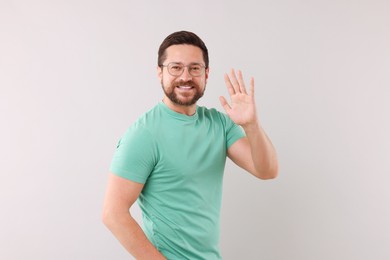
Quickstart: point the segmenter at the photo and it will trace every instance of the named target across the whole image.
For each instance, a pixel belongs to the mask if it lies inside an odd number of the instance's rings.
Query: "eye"
[[[181,71],[183,67],[182,65],[178,64],[171,64],[170,69],[176,71]]]
[[[199,65],[193,65],[189,68],[193,71],[199,71],[203,68]]]

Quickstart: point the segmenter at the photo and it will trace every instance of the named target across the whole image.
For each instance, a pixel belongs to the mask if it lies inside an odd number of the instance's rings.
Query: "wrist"
[[[253,132],[259,131],[260,130],[260,126],[258,122],[257,123],[257,119],[256,121],[252,122],[242,125],[241,125],[244,130],[247,134]]]

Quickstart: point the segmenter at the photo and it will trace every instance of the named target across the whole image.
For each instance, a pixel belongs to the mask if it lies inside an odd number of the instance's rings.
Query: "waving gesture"
[[[226,74],[224,75],[226,85],[231,98],[231,104],[229,105],[225,98],[221,96],[220,101],[227,114],[235,123],[244,127],[251,124],[257,123],[256,109],[255,105],[254,94],[254,80],[253,76],[250,80],[250,89],[248,94],[246,89],[241,71],[239,69],[236,76],[234,69],[232,69],[230,75]]]

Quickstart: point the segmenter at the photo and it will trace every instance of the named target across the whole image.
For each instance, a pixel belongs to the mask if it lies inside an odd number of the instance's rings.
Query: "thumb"
[[[226,112],[226,113],[230,113],[228,112],[232,109],[231,108],[224,97],[222,96],[220,96],[219,99],[222,106]]]

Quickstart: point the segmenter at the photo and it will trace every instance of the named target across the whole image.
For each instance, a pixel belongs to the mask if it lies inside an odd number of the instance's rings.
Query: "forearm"
[[[250,145],[251,155],[255,172],[254,173],[256,176],[262,179],[271,179],[276,177],[278,173],[278,162],[276,152],[274,147],[264,131],[258,122],[256,122],[243,126],[243,127]]]
[[[134,219],[129,213],[122,213],[120,214],[116,214],[109,217],[106,217],[104,223],[130,254],[134,256],[137,260],[150,259],[166,259],[153,245],[148,239],[142,229]]]

